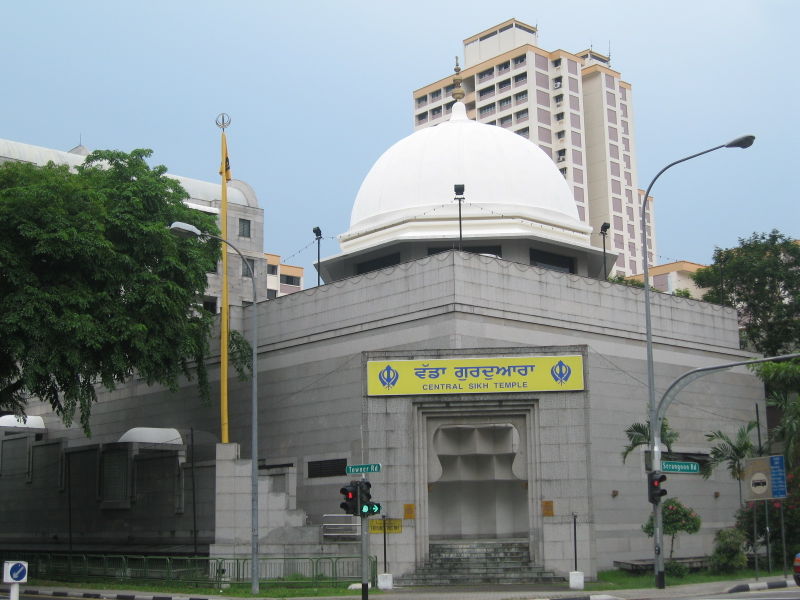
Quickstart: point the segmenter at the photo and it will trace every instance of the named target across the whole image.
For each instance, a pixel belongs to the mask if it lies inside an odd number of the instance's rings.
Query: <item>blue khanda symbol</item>
[[[559,360],[559,362],[551,368],[551,374],[555,382],[559,383],[560,385],[564,385],[569,379],[571,375],[572,369],[566,364],[563,361]]]
[[[398,383],[399,377],[399,373],[388,364],[384,369],[379,372],[379,379],[381,383],[386,389],[390,389]]]

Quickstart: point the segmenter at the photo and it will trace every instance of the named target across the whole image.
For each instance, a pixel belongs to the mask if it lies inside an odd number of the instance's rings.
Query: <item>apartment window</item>
[[[555,101],[557,105],[563,102],[564,97],[563,94],[556,94],[558,95],[554,96],[554,101]]]
[[[580,109],[580,101],[578,96],[577,95],[573,95],[571,94],[569,98],[570,103],[570,107],[572,110],[579,111]]]
[[[623,224],[622,217],[620,216],[615,215],[614,217],[613,215],[613,223],[615,230],[621,231],[623,228]]]
[[[428,118],[427,112],[423,112],[425,113],[417,114],[416,119],[418,124],[426,122]]]
[[[607,108],[607,114],[608,122],[616,124],[617,122],[617,115],[615,110],[609,108],[608,110]]]
[[[616,106],[616,98],[613,92],[607,90],[606,95],[606,100],[608,105],[611,106]]]
[[[434,119],[441,117],[442,113],[442,108],[441,106],[433,108],[430,112],[431,118]]]
[[[523,92],[521,92],[516,94],[514,97],[515,103],[520,104],[518,103],[523,103],[527,101],[528,97],[527,91]]]
[[[500,127],[510,127],[512,123],[512,118],[511,114],[506,116],[502,117],[499,122]]]
[[[624,87],[620,86],[619,92],[620,94],[620,98],[623,100],[627,100],[627,95],[626,90]]]
[[[286,275],[280,275],[280,283],[282,284],[296,286],[300,286],[300,277],[296,276]]]
[[[564,140],[565,138],[565,131],[563,130],[561,130],[556,133],[556,138],[559,140]]]
[[[538,140],[541,142],[548,143],[548,144],[552,143],[551,132],[549,128],[540,126],[538,129]]]
[[[427,95],[419,96],[416,100],[417,107],[419,107],[424,106],[427,102]]]
[[[511,97],[507,97],[502,99],[498,102],[498,106],[499,110],[501,110],[508,109],[511,105]]]
[[[566,151],[565,149],[561,149],[557,151],[557,162],[564,162],[566,159]]]
[[[620,110],[622,117],[627,118],[628,114],[627,105],[621,103],[620,106]]]
[[[582,144],[582,140],[581,135],[579,132],[573,131],[571,135],[572,140],[571,140],[573,145],[579,148]]]
[[[610,164],[610,169],[611,175],[616,176],[614,177],[619,177],[621,173],[620,168],[620,166],[618,162],[611,161]]]
[[[555,114],[555,118],[557,122],[560,122],[564,120],[564,113],[562,112]]]
[[[572,149],[572,162],[578,165],[582,165],[582,152],[576,149]]]
[[[522,55],[518,56],[513,59],[513,63],[514,67],[518,67],[526,64],[526,55]]]
[[[606,73],[605,78],[606,87],[613,89],[615,88],[614,81],[614,77],[611,75],[607,74]]]
[[[565,178],[567,177],[567,173],[568,171],[566,167],[562,167],[564,168],[560,168],[559,171]]]
[[[561,76],[560,76],[553,78],[553,88],[555,89],[559,89],[561,88],[563,84],[563,80]]]
[[[616,127],[609,126],[608,130],[609,134],[609,139],[613,141],[618,141],[619,137],[618,135],[618,131]]]
[[[562,62],[561,58],[558,58],[552,61],[552,65],[554,68],[558,68],[560,67]]]
[[[522,73],[517,75],[516,75],[513,80],[514,81],[514,85],[517,86],[524,84],[527,82],[527,73]]]
[[[573,170],[573,178],[576,183],[582,183],[584,182],[583,175],[583,170],[581,169],[576,168],[574,169]]]
[[[494,86],[489,86],[478,91],[479,99],[482,99],[490,97],[494,95],[495,91],[495,90]]]
[[[529,139],[529,129],[530,128],[527,127],[520,129],[515,132],[516,133],[521,136],[527,139]]]
[[[278,265],[272,264],[268,264],[267,267],[267,274],[270,275],[277,275],[278,273]]]
[[[248,264],[254,274],[255,268],[255,263],[254,259],[250,258],[245,258],[242,260],[241,271],[241,277],[251,277],[251,270],[248,269]]]
[[[430,93],[430,98],[431,102],[438,101],[441,97],[441,90],[437,90]]]
[[[510,61],[505,61],[505,62],[498,65],[496,69],[498,74],[503,73],[509,70],[510,68]]]
[[[510,89],[511,85],[511,80],[510,78],[502,81],[498,83],[498,91],[501,92],[506,91],[504,90]]]
[[[239,237],[247,238],[251,238],[251,221],[248,219],[239,218]]]
[[[517,122],[522,122],[528,120],[529,116],[529,114],[528,109],[524,109],[515,113],[515,117]]]
[[[619,249],[623,249],[624,247],[624,242],[623,235],[619,234],[615,234],[614,237],[614,244],[615,248]]]
[[[484,81],[492,77],[493,75],[493,70],[494,69],[490,68],[488,69],[483,71],[478,74],[477,78],[479,82]]]
[[[445,96],[449,96],[452,92],[454,90],[455,86],[454,84],[447,85],[444,89]]]
[[[484,117],[494,113],[496,108],[494,103],[484,106],[479,109],[479,113],[480,117]]]

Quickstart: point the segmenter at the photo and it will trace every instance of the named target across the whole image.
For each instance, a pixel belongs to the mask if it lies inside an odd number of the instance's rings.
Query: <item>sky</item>
[[[748,133],[757,136],[751,149],[724,149],[673,167],[653,187],[658,263],[686,260],[708,264],[715,247],[735,247],[739,238],[774,229],[800,239],[798,159],[800,79],[793,50],[800,5],[796,0],[546,1],[359,0],[231,1],[180,0],[131,2],[40,0],[6,3],[0,23],[0,52],[3,56],[1,138],[65,151],[81,143],[91,149],[153,149],[151,164],[164,164],[171,173],[218,182],[219,132],[214,119],[223,111],[233,119],[227,134],[233,176],[252,185],[265,213],[265,250],[306,269],[306,288],[316,284],[314,226],[323,229],[322,258],[340,252],[336,236],[348,230],[351,208],[363,178],[384,150],[413,131],[412,91],[450,74],[457,54],[463,61],[463,39],[513,17],[539,28],[539,47],[577,52],[590,47],[611,57],[611,65],[632,87],[638,185],[643,189],[666,164]]]

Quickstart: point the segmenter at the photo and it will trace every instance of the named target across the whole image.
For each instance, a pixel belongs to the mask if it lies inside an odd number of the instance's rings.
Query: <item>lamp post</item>
[[[181,222],[175,222],[170,225],[170,231],[180,237],[212,238],[226,244],[238,254],[246,266],[251,278],[253,298],[252,307],[253,311],[252,322],[252,359],[251,396],[251,560],[251,588],[253,595],[259,592],[258,536],[259,529],[258,518],[258,433],[257,368],[258,326],[257,291],[255,274],[253,268],[236,246],[223,238],[207,233],[202,232],[193,225]]]
[[[455,196],[454,200],[458,202],[459,233],[459,251],[463,250],[462,249],[462,243],[463,239],[462,232],[462,204],[465,199],[464,197],[465,185],[463,184],[454,184],[454,192]]]
[[[316,237],[318,254],[317,261],[317,270],[318,274],[317,281],[318,288],[320,284],[320,246],[322,237],[322,233],[320,228],[317,226],[312,230]]]
[[[604,222],[601,226],[600,231],[603,241],[603,259],[604,279],[607,280],[608,278],[608,270],[606,260],[606,239],[608,231],[610,228],[610,223]]]
[[[653,350],[648,259],[648,243],[646,221],[646,209],[651,190],[656,181],[665,171],[674,166],[681,163],[722,148],[749,148],[753,143],[756,137],[752,135],[746,135],[737,138],[725,144],[719,145],[672,162],[660,170],[647,187],[642,203],[641,212],[642,259],[643,271],[646,337],[646,350],[649,420],[650,438],[649,443],[652,453],[652,461],[651,470],[659,472],[661,468],[660,445],[660,431],[657,427],[657,410],[654,377]],[[660,504],[653,504],[654,528],[654,552],[655,556],[654,565],[656,587],[661,589],[665,588],[664,565],[663,555],[661,551],[663,535]]]

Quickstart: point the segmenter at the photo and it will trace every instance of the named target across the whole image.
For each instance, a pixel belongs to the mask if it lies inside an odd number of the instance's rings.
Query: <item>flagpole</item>
[[[220,406],[221,428],[221,443],[227,444],[229,440],[228,401],[228,363],[229,317],[228,253],[227,246],[223,244],[222,251],[222,270],[220,324]],[[216,119],[216,124],[222,130],[221,137],[221,163],[220,167],[221,185],[220,226],[222,239],[228,240],[227,195],[227,181],[231,179],[225,130],[230,124],[230,117],[222,112]]]

